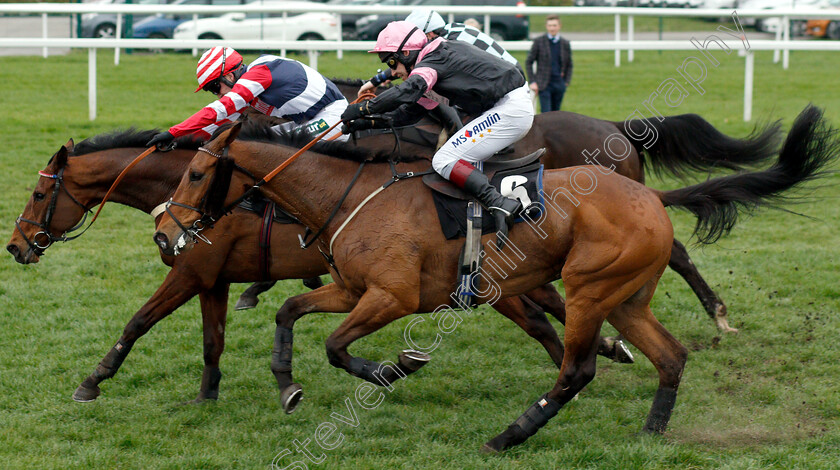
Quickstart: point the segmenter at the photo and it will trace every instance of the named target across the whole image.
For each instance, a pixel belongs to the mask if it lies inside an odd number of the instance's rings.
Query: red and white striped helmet
[[[200,91],[205,85],[225,74],[236,69],[243,61],[242,56],[233,49],[229,47],[216,46],[204,52],[198,62],[196,73],[198,82],[198,86],[196,92]]]

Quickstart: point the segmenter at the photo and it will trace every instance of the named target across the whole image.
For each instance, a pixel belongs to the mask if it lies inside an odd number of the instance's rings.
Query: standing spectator
[[[480,31],[482,30],[482,26],[480,22],[474,18],[467,18],[469,19],[464,20],[464,25],[469,26],[476,29]]]
[[[546,19],[546,26],[547,34],[535,39],[526,60],[526,69],[529,76],[530,88],[539,94],[541,112],[556,111],[560,109],[564,94],[571,81],[573,66],[570,43],[559,35],[561,24],[558,15],[549,15]],[[536,74],[532,71],[535,60],[537,64]]]

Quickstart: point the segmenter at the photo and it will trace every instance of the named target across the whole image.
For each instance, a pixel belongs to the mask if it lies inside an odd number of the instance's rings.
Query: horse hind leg
[[[730,332],[737,333],[738,330],[729,326],[727,319],[727,309],[725,304],[703,278],[690,258],[686,249],[683,244],[674,238],[669,263],[670,267],[684,278],[700,301],[707,313],[715,322],[718,329],[724,332]]]
[[[567,318],[565,338],[566,348],[559,376],[552,390],[542,397],[503,432],[484,444],[481,450],[484,453],[496,453],[520,444],[536,433],[542,427],[569,401],[573,399],[595,376],[599,331],[606,313],[591,302],[580,302],[580,309],[570,305],[569,312],[582,312],[578,314],[570,314]]]
[[[526,297],[511,297],[499,300],[492,305],[497,311],[515,323],[530,336],[540,342],[559,369],[563,361],[564,349],[556,331],[543,313],[543,309],[535,304]]]
[[[526,306],[530,302],[543,311],[550,314],[564,325],[566,316],[565,303],[562,297],[553,285],[549,283],[529,292],[523,296]],[[619,363],[633,363],[634,361],[632,354],[622,341],[620,335],[615,337],[599,337],[598,355],[605,357]]]

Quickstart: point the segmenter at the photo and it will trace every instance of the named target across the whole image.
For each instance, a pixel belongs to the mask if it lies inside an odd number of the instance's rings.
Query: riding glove
[[[152,138],[146,145],[148,147],[156,146],[159,149],[163,148],[167,146],[172,143],[175,137],[169,131],[159,133]]]
[[[355,120],[371,113],[369,106],[370,102],[366,100],[359,103],[349,105],[341,116],[342,121],[347,122]]]
[[[344,123],[342,126],[341,132],[344,134],[350,134],[356,131],[370,129],[375,127],[376,121],[372,119],[357,119]]]

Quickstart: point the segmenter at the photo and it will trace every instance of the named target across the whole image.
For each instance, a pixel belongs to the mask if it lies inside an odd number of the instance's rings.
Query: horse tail
[[[760,129],[756,127],[750,135],[743,139],[738,139],[725,135],[696,113],[664,117],[661,121],[657,118],[636,119],[613,123],[633,145],[643,162],[647,161],[658,176],[665,172],[681,177],[692,171],[708,171],[715,168],[725,168],[737,171],[763,162],[775,155],[778,149],[781,126],[779,122],[769,123]]]
[[[790,199],[781,193],[825,174],[824,168],[837,157],[840,146],[836,137],[837,132],[824,122],[822,110],[809,104],[796,119],[782,147],[777,161],[766,170],[714,178],[702,183],[670,191],[657,192],[664,206],[673,206],[690,211],[698,218],[694,232],[700,243],[708,244],[714,242],[733,228],[741,210],[751,211],[763,205],[771,205]]]

